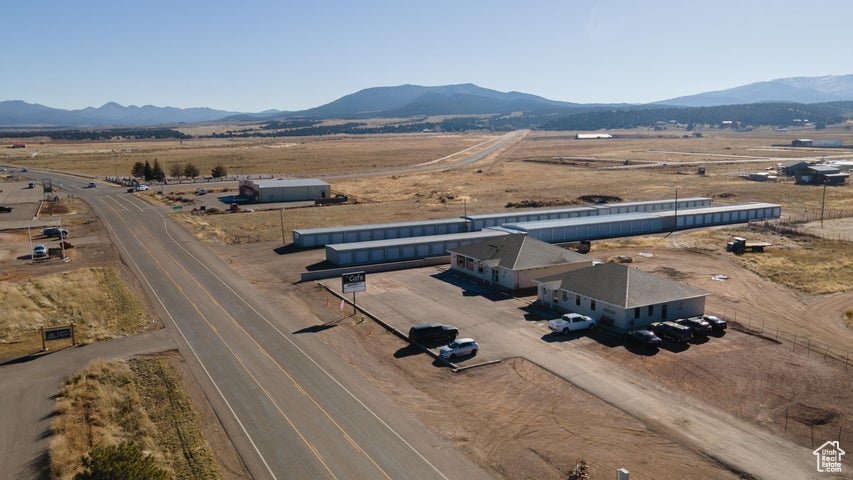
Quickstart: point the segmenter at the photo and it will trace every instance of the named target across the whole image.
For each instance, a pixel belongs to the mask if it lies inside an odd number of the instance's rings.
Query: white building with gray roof
[[[511,290],[536,287],[533,279],[586,267],[593,265],[594,258],[531,238],[523,234],[510,234],[505,236],[491,238],[450,250],[450,260],[451,270],[478,279],[484,283],[498,286]]]
[[[703,315],[705,307],[705,299],[709,292],[616,263],[608,263],[536,279],[534,283],[538,285],[538,302],[556,311],[581,313],[597,319],[600,324],[626,330],[646,327],[653,322]]]

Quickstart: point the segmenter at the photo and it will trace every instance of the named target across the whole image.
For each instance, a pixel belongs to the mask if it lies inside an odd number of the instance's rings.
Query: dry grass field
[[[222,478],[214,459],[214,454],[201,432],[201,427],[187,395],[181,387],[169,356],[139,358],[117,363],[93,362],[89,367],[66,380],[59,392],[56,405],[57,415],[53,422],[50,453],[52,478],[60,480],[72,479],[82,468],[81,460],[93,447],[119,444],[124,441],[132,442],[156,458],[159,467],[169,472],[171,478],[210,480]]]
[[[271,250],[291,240],[292,229],[440,218],[508,210],[507,204],[580,205],[583,195],[608,195],[628,201],[697,196],[713,197],[715,204],[760,201],[782,204],[784,218],[814,218],[824,197],[828,213],[852,209],[853,186],[827,188],[744,181],[739,174],[766,170],[793,159],[853,158],[853,150],[788,148],[793,138],[839,138],[853,145],[853,134],[841,127],[824,131],[804,130],[782,134],[766,129],[742,133],[705,130],[701,138],[684,138],[684,130],[622,132],[627,136],[606,140],[576,140],[573,132],[530,132],[478,162],[462,166],[410,172],[391,171],[443,158],[492,138],[497,134],[433,134],[262,140],[211,140],[83,143],[31,142],[25,150],[0,151],[1,163],[34,167],[43,166],[101,177],[126,173],[134,161],[158,159],[161,164],[192,162],[204,172],[221,162],[232,175],[261,173],[328,178],[334,192],[348,194],[356,203],[266,211],[259,206],[233,214],[174,214],[266,293],[310,304],[319,323],[339,316],[334,306],[313,308],[325,303],[309,285],[290,286],[294,273],[306,267],[300,260],[322,256],[321,251],[275,256]],[[635,474],[650,478],[726,478],[738,476],[702,454],[685,450],[669,436],[604,405],[524,360],[514,360],[454,377],[414,356],[395,356],[400,346],[394,337],[365,333],[364,328],[348,324],[328,336],[333,348],[378,387],[501,478],[563,478],[577,457],[593,462],[596,473],[611,472],[621,459],[630,459]],[[739,226],[683,232],[675,235],[593,242],[593,254],[608,257],[654,252],[654,258],[639,258],[635,265],[713,292],[708,303],[710,310],[773,320],[773,326],[812,337],[836,349],[847,348],[853,310],[847,302],[852,283],[853,225],[845,218],[818,225],[814,222],[795,225],[812,234],[784,234],[768,229]],[[589,347],[590,352],[698,398],[807,446],[810,426],[819,425],[849,439],[850,413],[849,390],[833,390],[826,385],[849,385],[848,371],[815,357],[803,357],[796,342],[771,342],[763,336],[735,332],[683,352],[666,352],[648,357],[605,344]],[[734,234],[775,243],[767,252],[737,257],[721,249]],[[453,397],[440,387],[450,381],[462,388],[489,392],[491,402]],[[603,413],[583,418],[566,418],[556,415],[566,401]],[[715,273],[727,273],[732,279],[725,284],[709,279]],[[29,285],[35,280],[16,277],[2,283]],[[160,202],[156,191],[136,194]],[[36,301],[49,304],[50,294],[40,293]],[[721,375],[700,365],[720,365]],[[460,415],[447,417],[448,403]],[[472,422],[484,414],[491,422]]]
[[[4,319],[0,324],[0,359],[41,351],[39,328],[74,324],[76,342],[85,344],[116,337],[137,333],[149,328],[150,320],[135,294],[113,268],[93,267],[84,267],[66,271],[0,282],[0,318]]]

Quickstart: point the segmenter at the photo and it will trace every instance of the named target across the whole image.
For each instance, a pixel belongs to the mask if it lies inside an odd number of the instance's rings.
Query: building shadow
[[[477,296],[485,298],[494,302],[509,300],[515,298],[512,294],[498,287],[479,283],[472,279],[454,273],[449,270],[445,270],[430,276],[434,278],[457,287],[462,291],[462,295],[466,297],[473,297]]]

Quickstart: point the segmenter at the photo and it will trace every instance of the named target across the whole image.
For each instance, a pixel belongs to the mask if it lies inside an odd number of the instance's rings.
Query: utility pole
[[[824,178],[822,182],[823,184],[822,194],[821,207],[820,215],[821,229],[823,229],[824,225],[823,221],[824,219],[824,211],[825,203],[826,189],[828,181]]]

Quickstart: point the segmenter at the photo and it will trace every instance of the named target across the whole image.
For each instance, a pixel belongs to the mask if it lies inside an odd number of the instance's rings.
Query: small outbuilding
[[[239,185],[239,195],[247,198],[249,202],[259,203],[305,201],[328,198],[330,194],[330,187],[328,183],[318,179],[272,179],[270,180],[240,180]]]
[[[484,283],[498,286],[510,290],[516,290],[535,287],[533,280],[540,277],[592,266],[594,261],[591,257],[540,241],[523,234],[510,234],[501,237],[491,238],[450,250],[450,262],[451,270],[477,279]]]
[[[633,268],[615,263],[607,263],[536,279],[534,283],[538,286],[538,302],[556,311],[581,313],[597,319],[600,324],[623,330],[647,327],[653,322],[703,315],[705,307],[705,297],[710,294],[703,290],[692,287]]]
[[[849,175],[846,173],[842,173],[838,167],[822,164],[813,164],[805,167],[795,173],[795,183],[803,185],[844,185]]]

